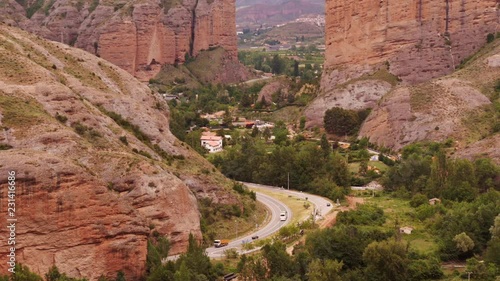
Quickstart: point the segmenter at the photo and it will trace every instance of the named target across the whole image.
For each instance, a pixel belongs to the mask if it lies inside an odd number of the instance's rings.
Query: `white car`
[[[283,212],[281,212],[280,215],[280,221],[286,221],[287,217],[287,212],[285,211]]]

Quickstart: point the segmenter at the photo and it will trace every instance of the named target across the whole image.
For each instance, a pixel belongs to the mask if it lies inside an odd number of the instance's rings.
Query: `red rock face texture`
[[[83,6],[78,6],[75,1],[57,0],[49,7],[50,1],[45,1],[43,6],[30,19],[18,14],[21,10],[24,14],[27,7],[22,7],[13,0],[7,0],[8,9],[0,13],[0,21],[17,24],[24,29],[52,40],[58,41],[84,49],[105,59],[124,69],[131,74],[145,80],[155,76],[160,68],[155,65],[180,63],[184,62],[186,55],[195,56],[202,50],[219,46],[226,50],[230,59],[237,61],[237,45],[235,21],[235,2],[228,0],[208,0],[160,1],[148,0],[137,3],[133,1],[126,3],[114,1],[101,2],[96,6],[92,6],[92,1],[83,1]]]
[[[128,280],[139,280],[144,273],[147,249],[147,240],[154,231],[168,238],[172,243],[171,255],[186,250],[189,233],[201,240],[200,219],[196,197],[209,197],[216,203],[239,204],[238,197],[224,189],[222,175],[213,173],[210,179],[199,170],[212,170],[213,166],[197,154],[182,145],[169,131],[169,112],[166,102],[146,86],[121,69],[84,51],[49,41],[20,30],[0,25],[0,144],[9,145],[11,149],[0,149],[0,208],[4,213],[7,209],[7,171],[16,171],[16,216],[18,220],[16,227],[16,259],[43,276],[53,264],[72,277],[85,277],[96,281],[100,275],[115,278],[117,270],[123,270]],[[138,127],[149,140],[149,144],[110,118],[105,111],[114,112]],[[8,237],[6,215],[0,215],[0,237]],[[8,253],[7,239],[0,242],[0,256],[5,257]],[[7,262],[0,262],[0,274],[7,274]],[[169,157],[159,155],[160,150]]]
[[[500,76],[500,39],[488,45],[461,69],[449,75],[414,85],[400,85],[395,87],[379,101],[361,127],[359,133],[359,137],[368,137],[371,142],[396,150],[414,142],[429,140],[441,142],[451,138],[456,151],[455,156],[471,158],[489,157],[500,163],[500,155],[498,147],[498,135],[493,127],[498,123],[498,117],[489,113],[495,110],[490,99],[495,99],[495,86]]]
[[[457,65],[468,56],[475,52],[485,44],[487,34],[499,31],[500,15],[498,0],[444,0],[440,1],[428,0],[377,1],[367,0],[326,0],[326,59],[322,85],[325,92],[337,84],[359,76],[384,62],[390,64],[390,72],[399,77],[405,82],[413,83],[425,81],[452,72]]]

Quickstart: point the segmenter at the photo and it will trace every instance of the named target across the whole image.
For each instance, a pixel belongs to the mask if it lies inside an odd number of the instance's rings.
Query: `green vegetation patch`
[[[100,2],[99,0],[92,0],[91,4],[90,5],[88,10],[89,12],[89,14],[93,12],[96,9]]]
[[[153,86],[159,89],[157,90],[161,93],[169,92],[176,93],[182,92],[191,89],[197,88],[201,86],[196,77],[183,65],[179,65],[175,66],[171,65],[164,65],[159,73],[155,77],[154,79],[150,79],[150,84],[156,84]]]
[[[160,0],[160,7],[163,8],[164,13],[167,14],[170,9],[175,7],[183,3],[179,0]]]
[[[41,7],[42,9],[43,3],[44,5],[44,0],[36,0],[29,6],[25,6],[26,10],[26,14],[27,18],[31,18]],[[23,2],[27,3],[24,1],[23,1]]]
[[[44,12],[46,16],[48,16],[51,8],[52,8],[56,0],[50,0],[44,7]]]
[[[80,58],[76,58],[70,54],[66,53],[58,47],[51,43],[44,40],[41,40],[37,42],[47,50],[47,51],[60,60],[64,64],[63,71],[72,76],[80,80],[84,85],[92,87],[102,91],[109,91],[109,89],[106,85],[102,80],[102,78],[95,73],[88,70],[88,68],[83,65],[84,60]]]
[[[22,129],[24,132],[33,126],[42,124],[45,119],[49,116],[38,102],[33,99],[27,99],[6,94],[0,90],[0,106],[3,117],[2,120],[3,125],[10,128]]]
[[[123,83],[122,79],[120,77],[116,71],[113,67],[111,67],[105,63],[99,62],[98,65],[105,73],[107,77],[111,79],[119,88],[122,93],[125,94],[129,93],[128,90]]]
[[[189,61],[185,64],[186,68],[200,81],[204,83],[207,83],[213,80],[213,77],[217,74],[220,69],[220,65],[226,52],[223,48],[218,47],[214,49],[200,52],[195,60]]]
[[[497,132],[500,122],[499,118],[500,112],[495,112],[494,105],[490,106],[485,106],[483,110],[477,110],[471,111],[466,114],[462,120],[462,122],[468,130],[466,142],[471,143],[477,141]]]
[[[29,61],[24,60],[16,53],[8,50],[4,48],[0,48],[0,76],[4,81],[24,85],[34,84],[41,79],[30,69]]]
[[[100,106],[99,110],[105,114],[115,121],[119,126],[128,131],[132,133],[135,137],[154,151],[163,159],[170,163],[175,157],[169,154],[158,145],[156,144],[152,144],[150,137],[141,130],[140,127],[123,118],[120,114],[111,111],[107,111],[107,110]],[[137,151],[136,148],[134,152],[142,155],[148,158],[152,158],[152,156],[147,152],[141,150]],[[176,157],[183,160],[183,155]]]

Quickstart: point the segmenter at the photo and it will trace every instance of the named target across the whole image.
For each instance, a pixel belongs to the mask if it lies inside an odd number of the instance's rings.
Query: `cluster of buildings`
[[[307,16],[296,19],[295,22],[303,22],[310,23],[314,24],[318,26],[325,26],[325,16],[323,15],[309,15],[311,16]]]
[[[223,150],[223,139],[229,140],[231,139],[231,135],[218,136],[215,132],[209,131],[203,131],[200,140],[202,148],[203,146],[210,153],[215,153],[219,152]],[[238,119],[238,121],[233,122],[233,126],[251,129],[255,127],[262,132],[267,128],[271,131],[274,127],[274,123],[266,122],[258,120],[253,121],[244,119],[242,120]],[[216,120],[222,120],[223,115],[216,113],[210,115],[208,114],[201,117],[206,118],[211,121]],[[273,136],[270,137],[273,139]]]

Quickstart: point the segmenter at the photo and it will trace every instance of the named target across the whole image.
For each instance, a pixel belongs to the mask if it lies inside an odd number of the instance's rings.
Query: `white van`
[[[284,211],[280,213],[280,221],[286,221],[287,217],[287,213],[288,212]]]

